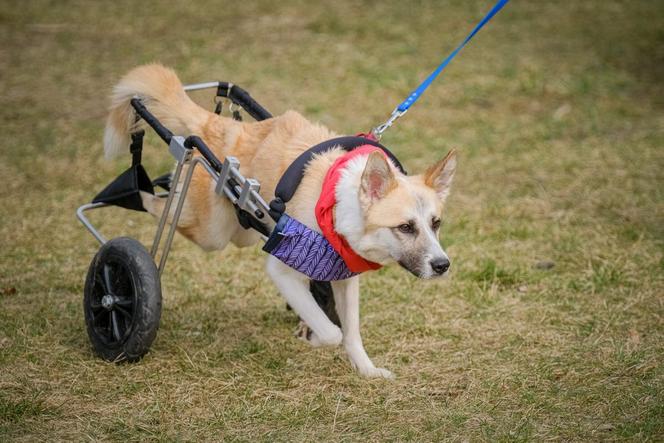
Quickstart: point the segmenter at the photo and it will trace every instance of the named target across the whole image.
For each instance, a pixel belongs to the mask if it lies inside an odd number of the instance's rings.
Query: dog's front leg
[[[360,374],[367,377],[375,377],[394,378],[393,374],[387,369],[375,367],[373,363],[365,351],[360,333],[359,304],[359,275],[346,280],[333,282],[332,286],[338,315],[341,321],[343,333],[343,344],[352,366],[357,369]]]
[[[284,264],[275,257],[268,256],[266,266],[267,272],[289,305],[312,331],[311,336],[303,338],[314,346],[332,346],[339,345],[342,341],[342,334],[341,329],[332,323],[317,303],[309,289],[309,279],[305,276]]]

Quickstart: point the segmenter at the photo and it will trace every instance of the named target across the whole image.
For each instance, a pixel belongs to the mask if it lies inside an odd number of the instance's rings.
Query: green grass
[[[293,108],[343,133],[362,132],[378,122],[423,78],[491,6],[490,1],[330,2],[324,6],[306,2],[133,2],[33,1],[0,3],[0,117],[3,140],[0,157],[0,441],[74,440],[243,441],[381,440],[398,441],[664,441],[664,87],[664,8],[657,1],[591,1],[577,2],[513,2],[484,29],[410,112],[383,138],[411,171],[420,170],[453,147],[459,148],[460,164],[441,236],[454,263],[451,278],[433,282],[418,281],[395,266],[363,278],[362,321],[365,345],[376,363],[397,373],[394,381],[364,380],[352,372],[341,349],[312,349],[290,336],[297,322],[263,274],[259,248],[207,254],[178,237],[163,279],[164,301],[161,329],[150,353],[139,364],[108,364],[94,357],[86,337],[81,306],[84,276],[97,245],[74,218],[74,211],[128,165],[129,157],[108,163],[101,158],[101,139],[108,92],[123,73],[137,64],[158,60],[177,69],[185,83],[222,78],[242,85],[275,114]],[[117,209],[93,217],[107,235],[133,235],[148,244],[155,226],[150,217]],[[156,177],[172,165],[164,147],[153,138],[145,154],[148,171]],[[212,98],[202,93],[195,97],[211,109]]]

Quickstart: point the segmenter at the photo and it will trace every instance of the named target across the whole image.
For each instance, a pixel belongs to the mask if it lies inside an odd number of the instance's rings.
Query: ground
[[[292,108],[345,134],[363,131],[382,120],[492,6],[490,1],[282,2],[50,1],[0,2],[0,124],[2,135],[0,160],[0,441],[86,440],[177,441],[447,440],[452,441],[662,441],[664,437],[664,117],[663,4],[649,1],[512,2],[476,37],[424,96],[383,139],[411,171],[421,170],[456,146],[460,157],[456,182],[445,213],[441,239],[453,261],[450,279],[423,282],[392,266],[369,275],[362,281],[362,328],[369,355],[396,374],[395,381],[362,379],[352,371],[341,349],[314,349],[290,336],[297,321],[263,274],[263,254],[258,248],[207,254],[178,237],[163,279],[164,305],[160,331],[150,353],[138,364],[108,364],[93,356],[84,328],[82,302],[84,275],[98,245],[74,218],[74,212],[128,165],[129,156],[110,162],[101,159],[103,123],[109,90],[124,72],[141,63],[159,61],[175,68],[185,82],[227,80],[242,85],[275,114]],[[92,217],[107,235],[132,235],[149,244],[154,224],[148,215],[113,209]],[[148,171],[156,177],[172,165],[164,147],[152,136],[145,154]],[[212,97],[201,92],[196,99],[212,108]]]

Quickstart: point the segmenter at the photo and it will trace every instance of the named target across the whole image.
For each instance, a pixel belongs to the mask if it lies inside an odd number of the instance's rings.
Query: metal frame
[[[256,179],[246,178],[239,171],[240,163],[236,157],[226,157],[219,172],[201,155],[194,155],[195,147],[189,148],[185,146],[185,139],[180,136],[172,136],[169,145],[169,152],[177,161],[175,170],[172,176],[170,190],[167,194],[162,193],[156,195],[166,199],[164,210],[160,218],[151,249],[151,255],[156,261],[164,230],[170,218],[170,225],[160,256],[158,269],[160,276],[164,269],[184,203],[196,166],[201,165],[216,183],[215,188],[215,194],[228,199],[236,208],[249,212],[267,226],[271,231],[276,224],[268,214],[270,209],[268,204],[259,194],[260,184]],[[101,245],[105,244],[107,240],[94,226],[84,213],[93,210],[108,206],[106,203],[88,203],[79,207],[76,212],[77,217],[85,227]],[[190,91],[213,88],[218,88],[220,82],[207,82],[183,86],[185,91]],[[170,217],[171,209],[176,193],[178,197],[175,209]],[[181,176],[186,165],[187,169],[184,178],[180,183]]]
[[[185,92],[214,88],[218,88],[218,87],[220,83],[219,81],[215,81],[213,82],[205,82],[186,85],[182,86]]]

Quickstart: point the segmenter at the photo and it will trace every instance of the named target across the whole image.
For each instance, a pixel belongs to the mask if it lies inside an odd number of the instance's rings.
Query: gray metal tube
[[[160,259],[159,267],[158,268],[160,275],[162,274],[170,249],[177,226],[177,225],[193,174],[195,168],[197,164],[204,162],[204,161],[201,157],[197,157],[189,162],[188,169],[179,195],[178,200],[174,214]]]
[[[199,90],[203,89],[216,88],[220,85],[218,81],[216,82],[208,82],[198,83],[186,85],[183,86],[184,91],[192,91]]]
[[[77,217],[88,231],[89,231],[101,245],[105,244],[107,240],[97,231],[88,219],[84,214],[84,212],[90,210],[108,206],[106,203],[89,203],[81,206],[77,209],[76,213]]]
[[[174,196],[177,191],[177,186],[184,162],[178,161],[171,183],[171,188],[157,229],[151,250],[151,254],[154,259],[156,259],[156,255],[166,222]]]

